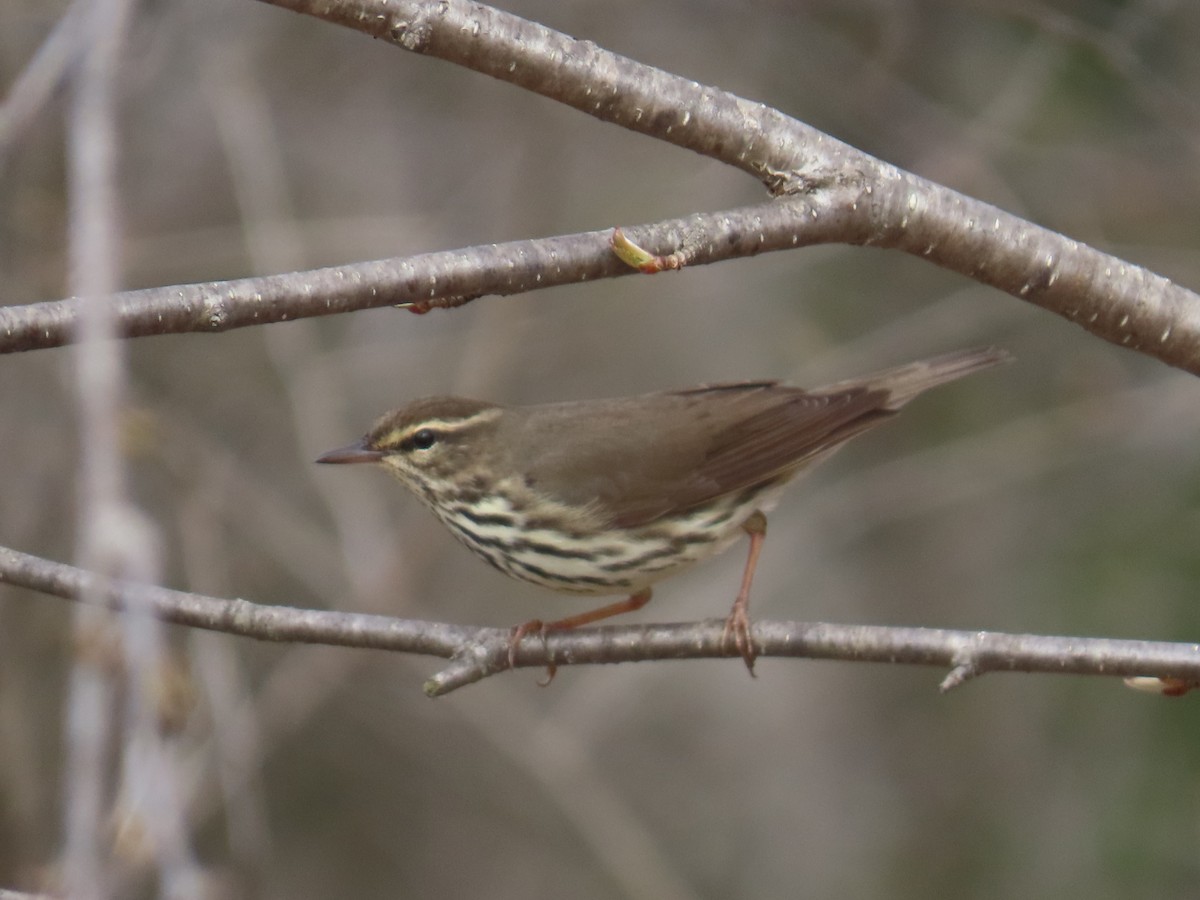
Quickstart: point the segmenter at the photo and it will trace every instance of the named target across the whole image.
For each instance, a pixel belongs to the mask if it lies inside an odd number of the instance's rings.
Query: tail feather
[[[822,387],[818,392],[824,394],[862,387],[889,391],[889,400],[884,409],[897,410],[928,389],[1002,363],[1011,361],[1013,357],[1005,350],[993,346],[957,351],[906,364],[901,366]]]

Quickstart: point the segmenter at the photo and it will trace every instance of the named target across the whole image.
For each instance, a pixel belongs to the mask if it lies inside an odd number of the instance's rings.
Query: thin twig
[[[31,59],[7,90],[7,96],[0,105],[0,172],[6,163],[12,150],[23,136],[30,123],[58,91],[66,80],[71,65],[79,59],[80,39],[86,32],[81,26],[89,0],[74,0],[64,13]]]
[[[132,605],[165,621],[267,641],[311,643],[407,652],[453,659],[452,664],[426,681],[425,692],[435,697],[508,669],[509,628],[465,626],[371,615],[269,606],[105,579],[79,569],[0,547],[0,581],[75,600],[82,599],[85,586],[93,585],[106,606],[120,610]],[[761,657],[794,657],[924,665],[979,672],[1012,671],[1115,676],[1146,675],[1200,682],[1200,644],[935,629],[775,621],[754,622],[751,635]],[[520,668],[680,659],[740,658],[724,637],[724,619],[686,623],[610,626],[526,636],[515,651],[515,665]]]
[[[224,599],[148,585],[116,581],[77,568],[0,547],[0,583],[8,583],[72,600],[83,600],[85,591],[94,586],[98,601],[115,610],[141,609],[166,622],[248,637],[261,641],[317,644],[403,651],[449,658],[459,647],[479,633],[477,628],[423,622],[374,615],[291,608],[256,604],[240,599]]]
[[[123,470],[117,444],[117,413],[123,398],[123,347],[112,339],[115,335],[108,299],[118,286],[120,218],[116,202],[117,116],[117,74],[125,27],[132,5],[128,0],[92,0],[78,16],[90,40],[74,60],[71,99],[67,120],[67,165],[70,208],[70,284],[81,298],[79,339],[74,358],[83,454],[78,479],[78,557],[84,566],[109,574],[129,573],[134,557],[132,511],[124,507]],[[95,587],[93,582],[81,584],[83,605],[77,609],[72,633],[77,649],[69,683],[65,729],[63,882],[68,896],[103,899],[115,890],[115,871],[106,841],[104,823],[112,819],[110,773],[118,759],[112,755],[118,736],[125,737],[113,715],[118,684],[109,653],[95,649],[115,645],[109,621],[97,610]]]
[[[542,239],[516,241],[269,276],[123,292],[112,299],[119,333],[127,337],[185,333],[215,333],[244,327],[402,304],[425,309],[459,306],[467,299],[487,295],[512,296],[544,288],[636,273],[614,255],[610,247],[611,229]],[[766,203],[744,208],[625,228],[626,233],[653,252],[669,253],[693,232],[707,237],[694,262],[712,262],[817,242],[828,228],[815,226],[803,203]],[[0,354],[60,346],[70,341],[78,322],[79,304],[75,298],[20,306],[0,307]]]

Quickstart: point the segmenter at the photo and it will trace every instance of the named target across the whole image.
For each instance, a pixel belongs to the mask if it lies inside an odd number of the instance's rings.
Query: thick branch
[[[837,156],[858,151],[770,107],[643,64],[501,10],[463,0],[263,0],[268,3],[357,30],[413,52],[451,62],[553,99],[604,121],[662,140],[736,167],[761,179],[774,191],[800,192],[845,176],[847,170]]]
[[[876,243],[918,255],[1060,315],[1114,344],[1134,349],[1195,374],[1200,374],[1200,296],[1164,277],[992,207],[896,169],[895,188],[877,200],[882,208],[874,216],[884,230]]]
[[[869,244],[913,253],[1068,318],[1105,340],[1155,356],[1167,363],[1200,375],[1200,297],[1149,271],[891,166],[776,110],[647,66],[523,19],[468,0],[264,0],[277,5],[356,29],[411,51],[443,59],[555,99],[599,119],[687,148],[756,175],[774,192],[810,194],[814,214],[829,226],[836,205],[841,226],[824,232],[819,241]]]
[[[1200,375],[1200,298],[1161,277],[1030,224],[989,206],[896,171],[908,186],[909,215],[897,215],[898,227],[875,229],[854,213],[856,189],[844,186],[815,195],[789,197],[756,206],[625,228],[627,235],[649,251],[666,255],[684,248],[690,266],[820,243],[839,242],[902,247],[1057,312],[1112,342],[1147,353],[1177,367]],[[612,254],[607,231],[511,242],[271,276],[130,291],[115,296],[117,326],[125,337],[197,332],[204,333],[400,304],[422,309],[454,307],[482,295],[514,295],[548,287],[635,273]],[[0,308],[0,354],[61,346],[71,341],[78,317],[77,299]]]
[[[772,109],[629,60],[506,13],[462,0],[338,0],[268,0],[503,79],[571,105],[596,117],[707,155],[752,173],[783,197],[775,203],[625,229],[631,238],[653,253],[682,255],[693,265],[819,243],[841,242],[899,249],[918,255],[1066,317],[1099,336],[1200,375],[1200,297],[1150,272],[882,162]],[[129,292],[116,297],[118,323],[124,336],[208,332],[395,304],[421,309],[453,306],[486,294],[507,295],[584,280],[630,274],[610,253],[606,231],[368,262],[291,274]],[[0,353],[59,346],[71,339],[78,309],[74,299],[0,309]]]
[[[90,586],[109,608],[147,610],[164,621],[268,641],[309,643],[399,651],[452,658],[452,664],[426,682],[425,691],[435,697],[507,669],[510,629],[461,626],[371,615],[276,607],[108,580],[82,570],[0,547],[0,581],[79,601]],[[795,657],[932,665],[953,670],[953,681],[995,670],[1120,676],[1147,675],[1200,683],[1200,646],[1192,644],[815,623],[757,621],[751,634],[760,656]],[[740,657],[724,636],[724,619],[691,623],[614,626],[527,636],[516,650],[515,661],[518,668],[659,660]]]

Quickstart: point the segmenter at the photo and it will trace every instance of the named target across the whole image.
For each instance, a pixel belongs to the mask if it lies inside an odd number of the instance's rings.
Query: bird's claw
[[[753,643],[750,632],[751,622],[744,606],[736,603],[725,622],[722,635],[722,643],[727,646],[732,642],[733,646],[742,658],[751,676],[756,677],[754,666],[758,653]]]
[[[537,632],[545,645],[546,635],[551,626],[539,619],[534,619],[514,627],[509,639],[508,652],[509,669],[516,669],[516,654],[519,644],[526,635]],[[557,673],[557,666],[550,662],[546,667],[547,674],[545,679],[537,682],[539,686],[544,687],[549,686]]]

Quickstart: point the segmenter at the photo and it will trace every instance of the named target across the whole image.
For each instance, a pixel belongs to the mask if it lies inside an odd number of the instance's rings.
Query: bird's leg
[[[723,632],[723,641],[727,643],[732,636],[734,645],[742,657],[752,677],[754,676],[754,664],[757,654],[750,637],[750,620],[748,614],[749,595],[757,563],[765,537],[767,524],[766,517],[759,511],[755,511],[742,525],[750,540],[748,556],[742,579],[741,587],[725,624]]]
[[[509,643],[509,658],[510,668],[515,668],[515,657],[517,646],[525,635],[536,632],[544,638],[547,631],[573,629],[624,613],[640,609],[651,599],[652,589],[644,588],[621,601],[571,616],[549,622],[535,619],[514,627]],[[554,677],[557,667],[550,663],[547,667],[547,678],[542,684],[547,686]]]

